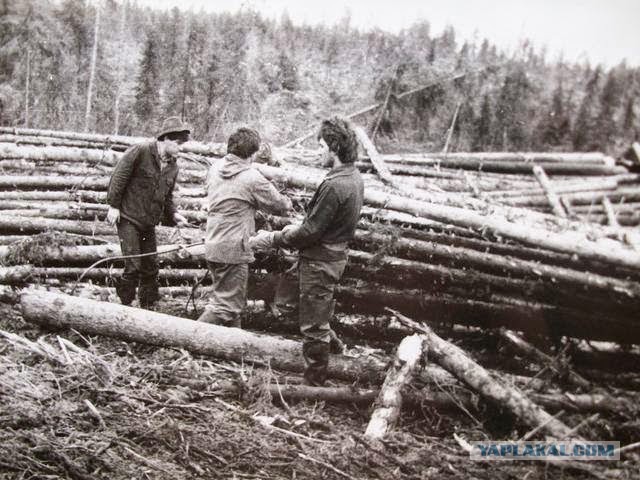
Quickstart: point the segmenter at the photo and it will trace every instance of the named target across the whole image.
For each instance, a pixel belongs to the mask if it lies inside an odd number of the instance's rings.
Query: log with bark
[[[397,316],[399,320],[424,336],[424,344],[428,351],[428,358],[434,360],[441,366],[488,400],[503,408],[508,410],[524,423],[535,428],[541,426],[550,435],[559,440],[579,439],[567,425],[550,415],[518,390],[503,383],[499,380],[492,377],[486,370],[471,359],[462,350],[435,334],[432,329],[423,324],[418,323],[396,312],[392,312]]]
[[[209,324],[136,308],[74,297],[68,295],[39,291],[24,291],[20,296],[23,319],[47,328],[68,329],[72,328],[84,333],[108,336],[119,339],[160,346],[183,348],[195,354],[207,355],[239,362],[250,362],[294,372],[302,372],[305,367],[300,342],[254,333],[239,329]],[[385,363],[370,356],[357,358],[340,355],[330,355],[328,373],[331,377],[351,381],[360,381],[380,384],[384,379]],[[433,369],[432,374],[438,376],[438,380],[450,384],[450,377],[439,369]]]

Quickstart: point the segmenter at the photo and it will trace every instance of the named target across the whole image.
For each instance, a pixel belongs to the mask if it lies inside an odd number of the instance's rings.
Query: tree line
[[[253,125],[274,144],[282,144],[304,133],[326,115],[351,113],[376,102],[385,103],[385,111],[376,110],[355,119],[376,133],[379,146],[394,151],[440,151],[446,143],[449,150],[467,151],[518,150],[601,150],[616,154],[640,135],[636,101],[640,88],[640,68],[622,63],[612,67],[548,59],[545,50],[537,50],[525,40],[515,52],[503,52],[486,40],[460,43],[452,26],[435,35],[425,19],[398,33],[353,28],[348,15],[334,25],[295,25],[286,13],[272,21],[247,8],[235,13],[151,9],[125,0],[0,1],[0,122],[4,125],[138,135],[151,135],[165,116],[178,115],[193,126],[195,139],[220,142],[239,124]],[[433,85],[403,97],[398,95],[423,85]],[[460,73],[467,73],[453,82],[449,80]]]

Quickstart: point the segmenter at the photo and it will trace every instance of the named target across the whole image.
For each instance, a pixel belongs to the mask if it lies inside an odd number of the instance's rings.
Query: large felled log
[[[0,232],[5,233],[39,233],[49,231],[59,231],[90,236],[112,236],[116,234],[116,228],[112,227],[101,221],[82,221],[51,219],[47,218],[3,215],[0,218]],[[175,236],[176,228],[160,226],[156,228],[156,236],[159,243],[165,243],[171,238]],[[180,230],[182,237],[191,242],[202,238],[202,233],[199,229],[193,228],[183,228]]]
[[[72,202],[76,201],[85,202],[103,203],[106,202],[106,192],[85,190],[63,191],[49,191],[27,190],[19,190],[17,191],[0,191],[0,200],[8,201],[12,200],[17,201],[59,201]]]
[[[402,322],[424,335],[424,343],[429,352],[429,358],[434,360],[461,381],[468,385],[489,401],[509,410],[524,423],[535,428],[540,426],[552,436],[558,439],[570,439],[575,437],[571,429],[562,422],[554,418],[516,389],[502,384],[499,380],[492,378],[486,370],[468,357],[461,349],[437,336],[431,329],[393,311]]]
[[[218,326],[140,309],[79,298],[57,293],[38,291],[26,291],[19,296],[24,320],[49,328],[73,328],[84,333],[109,336],[127,341],[134,341],[153,345],[183,348],[195,354],[208,355],[240,362],[253,362],[295,372],[302,372],[305,367],[300,342],[253,333],[241,329]],[[385,363],[370,356],[356,358],[339,355],[330,355],[328,372],[331,377],[352,381],[366,381],[379,384],[383,381]],[[432,369],[431,374],[439,376],[439,380],[450,384],[450,377],[439,369]]]
[[[411,382],[423,352],[423,341],[420,335],[415,334],[402,340],[397,350],[396,356],[386,376],[376,403],[376,407],[368,424],[364,436],[372,440],[381,440],[394,425],[399,417],[402,401],[402,390]]]
[[[0,177],[0,188],[32,188],[55,189],[78,188],[93,190],[106,190],[110,179],[102,175],[98,178],[94,176],[31,176],[9,175],[4,175]]]
[[[457,168],[466,170],[510,174],[532,174],[532,164],[528,162],[514,162],[488,161],[468,159],[451,159],[447,158],[439,159],[422,159],[418,162],[406,161],[402,163],[395,163],[384,157],[388,164],[391,173],[398,174],[425,176],[427,168],[438,166],[449,168]],[[539,164],[550,175],[565,175],[588,176],[613,175],[627,173],[626,168],[619,166],[610,166],[599,164],[585,164],[578,162],[571,163],[567,162],[540,162]],[[371,169],[371,163],[363,161],[357,165],[365,170]]]
[[[530,163],[553,162],[588,163],[607,165],[615,165],[615,159],[600,152],[527,152],[455,152],[445,153],[433,152],[435,153],[417,154],[404,154],[388,155],[391,157],[411,159],[419,161],[421,158],[444,159],[465,159],[479,161],[525,162]]]
[[[0,143],[0,158],[11,159],[19,159],[40,161],[47,160],[59,160],[73,162],[84,162],[107,165],[114,165],[120,157],[121,153],[108,150],[93,150],[71,147],[57,147],[53,146],[43,148],[35,146],[19,146],[12,143]]]
[[[615,189],[603,189],[598,191],[592,190],[585,190],[564,194],[562,195],[573,207],[578,206],[596,204],[606,197],[613,201],[618,202],[623,201],[626,203],[640,200],[640,188],[631,186],[626,187],[618,187]],[[535,207],[542,205],[544,200],[539,196],[525,196],[521,197],[511,197],[497,200],[511,205]]]
[[[37,262],[42,265],[69,264],[76,264],[80,263],[91,264],[99,260],[122,255],[120,246],[116,244],[106,244],[102,245],[46,246],[38,248],[31,259],[29,252],[21,253],[22,262]],[[204,244],[200,241],[194,244],[176,245],[158,245],[157,250],[159,263],[170,263],[174,264],[183,263],[197,264],[199,259],[204,259]],[[0,264],[11,256],[12,247],[9,246],[0,246]],[[189,262],[184,261],[192,258],[196,259]]]
[[[76,281],[84,274],[84,280],[105,281],[105,279],[114,279],[119,277],[122,273],[122,269],[102,268],[95,268],[88,271],[84,268],[66,267],[37,267],[29,265],[17,265],[8,267],[0,267],[0,284],[15,285],[20,286],[38,279],[53,278],[61,280],[69,280]],[[160,269],[158,277],[161,282],[169,282],[181,284],[188,283],[194,283],[202,277],[206,270],[202,269]]]
[[[81,222],[69,220],[59,220],[18,216],[1,215],[0,218],[0,232],[38,233],[46,231],[62,231],[79,234],[92,236],[99,235],[113,235],[115,232],[115,227],[109,226],[102,222]]]
[[[33,129],[22,129],[7,127],[0,127],[0,133],[15,135],[46,137],[58,139],[76,140],[100,144],[103,148],[112,145],[120,145],[128,147],[140,143],[153,140],[152,138],[94,134],[51,130]],[[226,150],[226,146],[222,144],[206,144],[198,142],[188,142],[180,146],[182,152],[193,153],[202,155],[223,156]]]
[[[479,251],[463,247],[455,247],[433,242],[399,238],[391,244],[386,236],[375,233],[356,231],[356,245],[371,250],[378,246],[387,244],[400,256],[426,262],[432,262],[441,258],[461,267],[467,268],[471,266],[496,273],[513,275],[526,278],[537,278],[555,282],[564,282],[574,286],[608,292],[612,291],[623,293],[631,297],[640,297],[640,283],[620,279],[564,267],[521,259],[508,256]]]
[[[512,218],[493,213],[487,214],[449,206],[417,201],[399,196],[370,190],[365,192],[365,200],[369,205],[403,212],[481,231],[485,230],[520,241],[526,244],[577,255],[590,259],[631,268],[640,268],[640,253],[617,241],[608,238],[590,239],[599,235],[593,231],[588,235],[583,231],[584,225],[569,222],[561,223],[561,219],[545,218],[548,223],[545,229],[537,225],[532,227],[527,220],[533,215],[522,212],[519,217],[514,210]],[[287,171],[259,164],[259,169],[269,178],[302,187],[312,188],[316,186],[320,179],[307,176],[300,176],[299,172]]]

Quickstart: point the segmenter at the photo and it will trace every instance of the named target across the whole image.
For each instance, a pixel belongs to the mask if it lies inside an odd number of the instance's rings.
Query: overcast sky
[[[167,0],[138,0],[139,4],[163,8],[178,6],[181,10],[234,11],[249,7],[259,11],[266,17],[279,19],[286,10],[294,23],[316,23],[333,24],[349,12],[354,26],[361,28],[377,27],[395,32],[409,26],[418,19],[427,19],[431,25],[433,34],[439,34],[448,23],[453,26],[461,39],[488,38],[500,47],[512,51],[523,38],[530,38],[538,48],[547,45],[550,61],[558,58],[558,52],[563,51],[565,60],[588,60],[594,63],[601,62],[610,67],[625,59],[631,65],[640,65],[640,0],[387,0]]]

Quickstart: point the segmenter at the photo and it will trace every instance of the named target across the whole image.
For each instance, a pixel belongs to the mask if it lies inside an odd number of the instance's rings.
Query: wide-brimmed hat
[[[187,124],[182,122],[180,118],[176,116],[166,118],[163,122],[160,131],[156,136],[157,139],[159,139],[163,136],[171,133],[175,133],[184,132],[191,133],[191,129]]]

